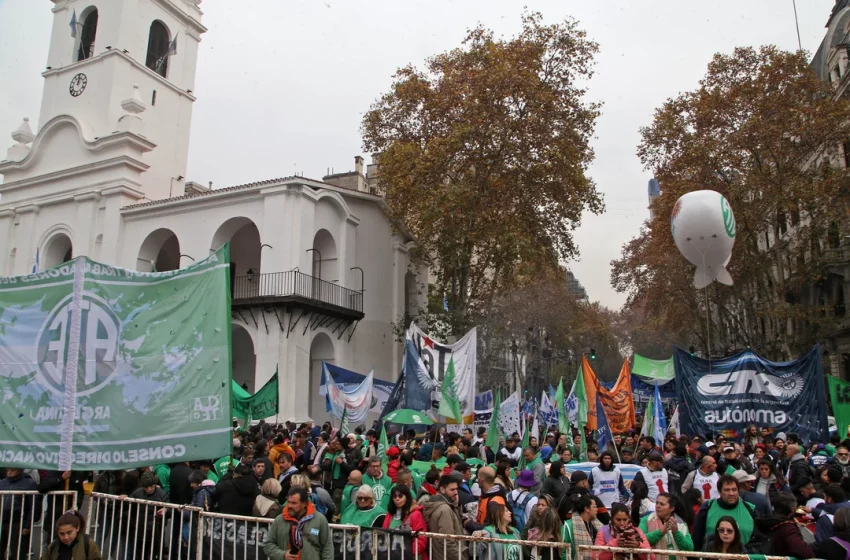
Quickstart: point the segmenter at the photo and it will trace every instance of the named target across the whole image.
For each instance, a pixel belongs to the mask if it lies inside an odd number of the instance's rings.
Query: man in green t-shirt
[[[344,488],[341,501],[340,515],[345,512],[348,507],[356,501],[355,497],[357,491],[362,484],[362,473],[358,470],[353,470],[348,477],[348,482]]]
[[[692,536],[695,550],[702,550],[707,537],[713,535],[718,521],[722,516],[731,516],[736,520],[741,536],[741,543],[746,547],[754,531],[754,506],[745,502],[739,495],[739,482],[734,476],[724,475],[718,479],[717,488],[721,498],[705,501],[698,511],[694,524]]]
[[[368,463],[367,471],[362,478],[362,483],[371,487],[374,491],[376,502],[386,510],[389,503],[389,495],[392,484],[391,478],[383,472],[381,459],[373,456]]]

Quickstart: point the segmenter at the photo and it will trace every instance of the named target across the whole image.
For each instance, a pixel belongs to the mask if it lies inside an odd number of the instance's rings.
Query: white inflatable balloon
[[[684,194],[674,205],[671,217],[671,228],[675,244],[686,259],[697,267],[694,282],[695,288],[703,288],[715,280],[726,285],[732,285],[733,281],[726,268],[729,262],[736,235],[736,224],[732,210],[727,200],[719,193],[709,190],[702,190]]]

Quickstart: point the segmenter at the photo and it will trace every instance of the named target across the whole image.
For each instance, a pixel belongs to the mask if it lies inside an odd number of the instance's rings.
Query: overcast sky
[[[468,28],[480,22],[500,34],[512,35],[519,29],[523,4],[542,13],[548,23],[572,15],[600,46],[596,75],[590,84],[590,99],[604,103],[593,143],[597,158],[589,171],[606,200],[607,212],[601,216],[586,215],[577,235],[581,258],[569,264],[592,298],[616,309],[626,298],[612,289],[609,281],[610,263],[648,217],[646,186],[651,173],[643,170],[635,154],[639,127],[649,124],[653,110],[674,94],[695,88],[713,52],[731,52],[735,46],[773,44],[793,51],[797,46],[792,0],[713,0],[707,3],[679,0],[279,0],[203,0],[204,23],[209,29],[201,44],[187,179],[222,187],[299,173],[319,180],[331,167],[337,172],[353,169],[353,157],[361,153],[359,121],[374,99],[387,90],[394,70],[409,63],[420,66],[426,57],[458,46]],[[12,144],[9,135],[26,115],[37,122],[52,17],[50,0],[0,0],[0,135],[6,139],[0,151]],[[813,53],[820,43],[834,0],[797,0],[802,47]]]

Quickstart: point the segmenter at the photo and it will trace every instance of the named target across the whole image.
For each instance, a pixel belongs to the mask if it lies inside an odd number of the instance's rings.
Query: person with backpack
[[[814,558],[814,552],[803,540],[800,530],[793,517],[796,509],[796,500],[792,495],[785,493],[780,493],[773,502],[773,514],[765,517],[760,516],[755,520],[756,526],[769,540],[766,550],[758,551],[768,555],[777,554],[799,558]]]
[[[746,546],[749,542],[755,530],[754,513],[752,506],[748,505],[740,498],[737,478],[727,475],[723,475],[718,479],[717,488],[721,498],[704,501],[697,514],[692,533],[695,549],[702,550],[707,536],[712,535],[720,517],[730,516],[735,520],[741,535],[741,542]]]
[[[322,486],[322,478],[323,472],[321,468],[312,464],[307,470],[310,485],[308,489],[310,493],[310,498],[319,513],[329,519],[333,517],[336,513],[335,505],[332,497],[328,491]]]
[[[628,507],[621,503],[615,503],[611,509],[611,520],[610,524],[601,528],[597,533],[595,545],[611,547],[637,549],[652,549],[643,531],[633,525]],[[598,552],[598,560],[614,560],[614,552]],[[655,560],[654,555],[640,554],[629,554],[630,557],[640,560]],[[618,552],[618,557],[624,556]]]
[[[45,550],[39,560],[58,560],[66,558],[73,560],[102,560],[103,556],[96,543],[84,532],[85,522],[83,517],[78,511],[72,510],[61,515],[58,519],[56,525],[56,537]]]
[[[834,535],[815,545],[813,552],[815,557],[827,560],[847,560],[850,556],[850,508],[841,508],[835,514],[833,520]]]
[[[487,514],[485,520],[485,529],[475,532],[472,536],[495,538],[509,540],[520,540],[520,534],[516,527],[511,527],[512,513],[510,509],[497,502],[490,502],[487,507]],[[510,560],[522,558],[522,551],[520,545],[509,543],[480,542],[475,545],[477,549],[474,556],[482,560]],[[529,472],[533,479],[533,471],[523,471],[523,473]]]
[[[282,513],[282,507],[278,500],[281,493],[281,485],[275,478],[265,480],[261,489],[261,494],[256,497],[253,508],[253,515],[256,517],[263,517],[273,519]]]
[[[538,484],[532,470],[523,470],[515,481],[516,489],[510,492],[507,496],[507,505],[512,514],[514,526],[521,533],[531,516],[531,514],[539,499],[530,491]]]
[[[387,514],[384,518],[383,529],[404,529],[416,533],[429,531],[422,512],[422,507],[416,504],[411,496],[411,489],[404,485],[395,485],[390,492],[390,501]],[[428,538],[423,536],[416,536],[413,540],[413,557],[423,560],[428,560]]]

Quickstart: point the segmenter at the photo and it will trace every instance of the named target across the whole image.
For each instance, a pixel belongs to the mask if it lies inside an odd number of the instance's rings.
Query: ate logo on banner
[[[120,322],[108,304],[102,299],[88,292],[83,292],[80,319],[80,340],[77,379],[77,396],[84,396],[95,392],[108,382],[115,372],[115,363],[120,337]],[[72,321],[72,296],[70,295],[54,307],[43,324],[37,338],[38,371],[50,390],[62,396],[65,391],[65,373],[71,337]]]

